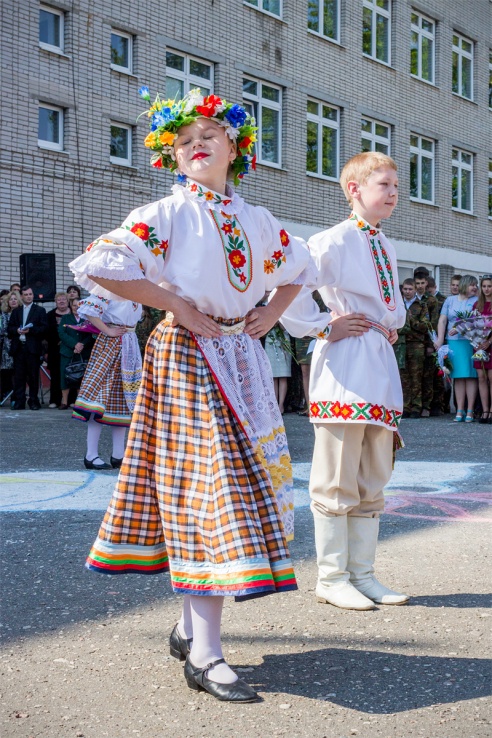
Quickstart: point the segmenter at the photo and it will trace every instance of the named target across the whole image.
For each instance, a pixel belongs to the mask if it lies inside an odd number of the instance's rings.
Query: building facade
[[[145,107],[136,93],[142,84],[171,98],[197,86],[248,106],[259,123],[258,168],[239,187],[249,201],[267,206],[291,232],[306,238],[348,216],[348,207],[337,180],[344,162],[360,150],[375,149],[389,153],[399,164],[400,204],[384,230],[397,246],[401,278],[408,276],[416,265],[426,265],[446,293],[452,273],[492,273],[492,214],[491,210],[492,146],[491,125],[492,3],[488,0],[290,0],[163,0],[158,9],[151,0],[19,0],[3,5],[1,167],[3,228],[0,233],[0,287],[19,279],[19,256],[23,253],[56,253],[58,288],[64,288],[72,280],[67,265],[94,237],[117,226],[132,208],[170,193],[171,174],[151,168],[143,140],[148,130],[146,118],[136,119]]]

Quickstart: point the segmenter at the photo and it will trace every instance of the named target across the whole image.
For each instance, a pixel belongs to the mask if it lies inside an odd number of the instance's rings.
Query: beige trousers
[[[372,424],[362,423],[314,423],[315,442],[309,488],[313,514],[326,516],[347,515],[362,517],[379,517],[384,508],[383,489],[390,479],[392,471],[393,431]]]

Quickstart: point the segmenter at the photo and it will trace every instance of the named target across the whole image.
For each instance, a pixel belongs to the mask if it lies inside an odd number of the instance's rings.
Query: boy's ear
[[[360,196],[359,183],[355,181],[350,181],[348,182],[347,183],[347,190],[353,201],[354,200],[358,200]]]

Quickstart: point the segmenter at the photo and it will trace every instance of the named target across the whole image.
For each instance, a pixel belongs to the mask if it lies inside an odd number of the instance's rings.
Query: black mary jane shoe
[[[170,654],[172,656],[180,661],[184,661],[189,653],[191,647],[192,639],[186,639],[181,636],[178,629],[178,624],[176,624],[171,633],[169,638]]]
[[[122,464],[123,458],[119,459],[115,458],[112,456],[110,458],[110,463],[112,468],[115,469],[120,468]]]
[[[222,658],[208,664],[204,667],[198,668],[192,665],[189,654],[186,658],[184,670],[184,675],[189,688],[196,691],[205,690],[214,697],[221,701],[241,702],[243,703],[259,701],[261,699],[257,693],[251,686],[241,679],[229,684],[220,683],[210,680],[206,675],[208,670],[221,663],[225,663],[225,659]]]
[[[86,469],[101,470],[110,470],[112,467],[108,464],[98,457],[96,457],[91,461],[84,457],[84,465]],[[101,463],[95,463],[98,458]]]

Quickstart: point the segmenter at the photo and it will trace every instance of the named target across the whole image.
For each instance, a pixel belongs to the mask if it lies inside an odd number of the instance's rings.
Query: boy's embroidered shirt
[[[324,302],[332,313],[332,318],[356,313],[364,315],[375,327],[359,337],[352,337],[338,341],[317,341],[312,357],[310,391],[310,412],[312,422],[372,423],[393,430],[397,429],[402,410],[401,383],[393,349],[387,338],[390,330],[401,328],[405,324],[406,312],[399,290],[395,250],[380,228],[374,228],[360,218],[351,217],[333,228],[313,236],[309,241],[310,251],[318,268],[318,290]],[[303,289],[281,318],[283,324],[293,336],[317,336],[322,318],[307,289]]]
[[[122,280],[149,279],[189,301],[202,312],[224,318],[242,317],[261,300],[266,292],[270,292],[279,286],[293,283],[315,285],[316,279],[315,266],[303,241],[287,233],[269,211],[262,207],[249,205],[230,188],[224,196],[190,180],[185,186],[175,185],[171,196],[137,209],[130,214],[119,228],[96,239],[82,256],[72,262],[70,267],[83,287],[102,296],[118,299],[95,284],[89,275]]]

